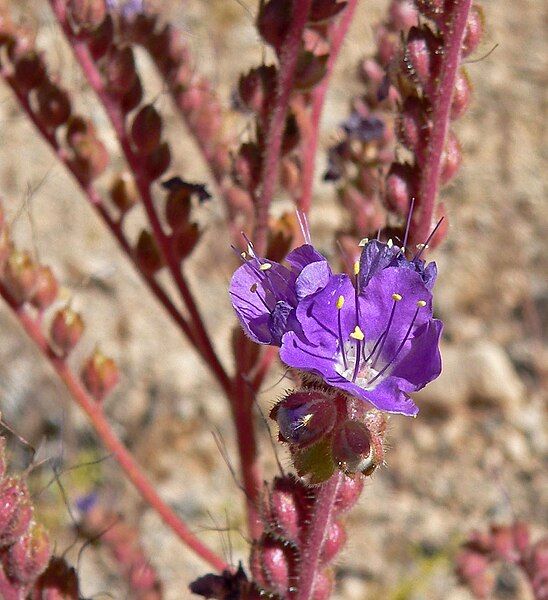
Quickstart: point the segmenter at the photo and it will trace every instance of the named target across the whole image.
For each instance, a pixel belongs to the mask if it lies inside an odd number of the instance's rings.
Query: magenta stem
[[[307,529],[309,535],[304,545],[304,549],[300,568],[301,572],[296,595],[296,600],[309,600],[313,599],[315,581],[319,571],[321,554],[333,517],[337,492],[343,477],[342,473],[338,472],[319,488],[317,493],[312,516]]]
[[[326,67],[326,74],[319,85],[312,91],[312,105],[310,123],[310,135],[303,145],[303,155],[301,187],[301,195],[298,201],[298,208],[307,214],[311,207],[313,186],[316,158],[319,140],[320,124],[326,95],[335,64],[354,15],[358,0],[349,0],[339,21],[332,28],[330,52]]]
[[[24,307],[18,305],[5,287],[0,282],[0,294],[12,310],[29,336],[47,359],[70,392],[71,396],[86,414],[91,422],[95,431],[105,446],[111,453],[129,479],[147,504],[158,513],[168,527],[192,550],[205,561],[218,571],[228,568],[227,564],[196,537],[182,520],[160,497],[155,490],[154,485],[146,476],[131,454],[118,438],[105,417],[102,405],[91,398],[81,383],[71,370],[64,359],[55,353],[42,333],[39,324],[25,311]]]
[[[462,44],[472,0],[454,0],[447,26],[444,30],[444,40],[439,83],[434,96],[430,117],[432,125],[426,155],[426,161],[421,173],[417,205],[415,209],[412,232],[415,242],[425,241],[433,225],[435,208],[438,192],[443,152],[450,121],[450,113],[456,78],[461,62]]]
[[[294,0],[290,27],[284,40],[278,76],[277,94],[266,138],[265,152],[261,182],[261,192],[256,204],[256,221],[253,239],[258,254],[261,255],[265,252],[267,240],[269,209],[277,187],[281,148],[291,94],[293,90],[297,63],[301,46],[304,29],[307,22],[312,0]]]

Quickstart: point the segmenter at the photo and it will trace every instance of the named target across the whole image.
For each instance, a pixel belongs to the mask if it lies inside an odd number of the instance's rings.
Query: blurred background
[[[473,106],[456,125],[465,160],[455,183],[442,191],[451,222],[447,239],[432,256],[439,264],[436,310],[445,323],[444,374],[418,396],[419,419],[391,418],[387,464],[369,481],[358,506],[348,516],[349,542],[337,564],[337,600],[470,599],[453,575],[453,556],[469,531],[518,518],[530,523],[534,536],[540,534],[548,516],[546,465],[546,369],[548,354],[542,336],[548,305],[546,246],[548,211],[546,207],[546,3],[541,0],[483,1],[487,32],[468,69],[474,88]],[[247,558],[240,493],[214,441],[213,431],[220,436],[234,465],[233,433],[224,399],[196,357],[143,286],[69,178],[17,106],[9,89],[0,83],[0,187],[17,239],[54,267],[86,321],[88,331],[72,357],[76,365],[98,344],[120,364],[123,380],[107,401],[107,410],[118,431],[157,483],[158,490],[204,538],[233,562]],[[110,459],[86,466],[106,456],[88,425],[5,307],[0,305],[0,409],[5,420],[51,462],[36,469],[31,478],[41,519],[47,524],[57,545],[78,567],[85,596],[127,598],[127,590],[104,550],[75,541],[70,509],[79,498],[95,491],[138,526],[146,551],[166,584],[166,599],[188,598],[187,583],[207,571],[163,526],[156,515],[143,505]],[[166,0],[156,4],[186,33],[196,65],[216,83],[226,107],[239,73],[261,62],[265,52],[253,26],[255,0]],[[358,59],[373,51],[372,24],[381,19],[386,2],[362,0],[338,63],[325,110],[311,227],[315,244],[329,257],[334,257],[333,233],[347,216],[335,200],[334,188],[320,180],[326,162],[325,149],[337,139],[337,125],[347,116],[349,99],[361,89],[356,77]],[[229,361],[228,340],[234,321],[226,289],[234,264],[222,218],[222,204],[215,198],[200,209],[199,217],[207,232],[187,267],[202,311],[223,357]],[[86,86],[44,0],[4,1],[38,32],[38,45],[47,51],[50,64],[62,72],[64,83],[77,93],[77,105],[97,122],[118,167],[123,163],[102,110]],[[173,114],[168,95],[144,55],[139,55],[150,99],[166,112],[166,128],[175,156],[170,171],[192,181],[206,181],[207,173],[185,130]],[[283,369],[277,364],[257,401],[265,414],[284,388]],[[496,598],[529,598],[519,572],[501,573]],[[266,423],[259,420],[262,453],[269,474],[277,470]],[[12,437],[9,447],[16,465],[27,467],[29,452]],[[289,207],[282,197],[273,206],[278,214]],[[61,471],[60,486],[52,482],[52,466]],[[98,182],[107,189],[112,170]]]

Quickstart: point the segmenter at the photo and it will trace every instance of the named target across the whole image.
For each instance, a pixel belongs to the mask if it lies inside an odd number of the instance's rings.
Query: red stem
[[[266,248],[269,210],[277,185],[281,148],[290,99],[294,84],[297,62],[301,46],[304,29],[307,22],[312,0],[294,0],[290,27],[284,40],[278,76],[277,96],[266,138],[265,152],[261,182],[261,193],[256,203],[256,218],[255,229],[253,238],[258,254],[263,254]]]
[[[75,375],[71,371],[63,358],[57,356],[42,333],[39,324],[26,312],[24,308],[19,306],[4,286],[0,283],[0,294],[11,308],[27,333],[53,367],[56,372],[68,389],[72,397],[86,414],[90,420],[96,433],[113,456],[146,503],[152,507],[161,517],[166,525],[193,551],[216,570],[221,571],[229,567],[226,563],[198,539],[180,518],[160,497],[155,490],[153,485],[144,474],[132,455],[117,437],[110,426],[103,412],[102,405],[91,398]]]
[[[444,41],[439,84],[436,90],[432,105],[432,111],[430,117],[432,124],[426,155],[426,162],[422,170],[418,196],[418,207],[416,203],[412,229],[414,239],[419,242],[424,241],[428,236],[432,227],[437,196],[438,192],[443,152],[450,121],[450,113],[455,83],[461,61],[462,44],[472,0],[454,0],[448,26],[444,30]]]
[[[320,123],[326,95],[335,64],[344,40],[352,21],[357,4],[357,0],[349,0],[341,18],[332,28],[330,53],[328,58],[326,74],[319,85],[312,92],[312,103],[310,123],[310,135],[303,145],[301,196],[298,202],[298,206],[301,211],[308,213],[312,203],[312,195],[316,156],[319,142]]]
[[[151,181],[145,174],[141,158],[133,152],[125,127],[125,117],[120,108],[117,99],[110,94],[104,85],[102,77],[93,59],[85,42],[74,35],[67,18],[64,0],[50,0],[53,11],[72,48],[74,54],[88,82],[101,102],[114,129],[127,162],[134,174],[136,184],[156,240],[164,257],[167,266],[190,314],[192,325],[194,329],[193,336],[197,343],[205,361],[228,396],[231,391],[231,382],[214,349],[189,287],[182,273],[178,258],[174,254],[170,240],[165,234],[155,209],[150,189]]]
[[[309,533],[308,538],[305,542],[301,567],[301,575],[295,600],[309,600],[313,598],[315,580],[319,568],[322,549],[332,520],[337,492],[343,477],[341,473],[337,472],[324,484],[318,490],[316,497],[313,514],[307,529]]]

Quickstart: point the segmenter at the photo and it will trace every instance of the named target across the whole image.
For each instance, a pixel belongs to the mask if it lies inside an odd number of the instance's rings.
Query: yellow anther
[[[357,260],[354,264],[354,275],[358,275],[360,268],[360,262],[358,261]]]
[[[313,414],[307,414],[303,416],[301,420],[302,424],[302,425],[306,427],[313,417]]]
[[[392,295],[392,299],[397,302],[401,301],[402,300],[402,296],[401,295],[397,293],[393,293]]]
[[[419,300],[417,303],[417,306],[420,307],[425,307],[427,303],[423,300]]]
[[[357,325],[354,330],[350,335],[350,337],[360,341],[364,339],[364,335],[362,331],[358,325]]]
[[[416,244],[416,249],[421,250],[428,249],[429,247],[429,245],[428,244],[420,243],[418,244]]]
[[[273,266],[269,263],[264,263],[260,265],[259,270],[264,271],[270,270],[269,269]]]
[[[358,245],[359,247],[363,247],[368,244],[369,240],[369,238],[365,238],[361,239]]]
[[[248,258],[247,257],[247,253],[244,251],[245,252],[241,252],[240,256],[244,259]]]
[[[336,304],[337,309],[341,310],[343,306],[345,301],[344,297],[342,295],[338,297]]]

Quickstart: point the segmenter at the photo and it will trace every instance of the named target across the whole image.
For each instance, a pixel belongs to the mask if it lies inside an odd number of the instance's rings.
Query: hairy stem
[[[311,600],[313,597],[315,581],[318,571],[322,549],[332,520],[337,492],[343,477],[339,471],[318,489],[312,516],[308,528],[309,536],[305,543],[301,567],[301,574],[298,585],[296,600]]]
[[[443,152],[450,121],[450,111],[456,78],[461,61],[462,44],[472,0],[453,0],[452,9],[448,19],[448,24],[444,31],[444,42],[439,84],[436,90],[432,105],[432,112],[430,116],[432,124],[426,156],[426,161],[421,173],[418,197],[420,206],[416,206],[412,229],[414,239],[420,242],[426,240],[431,229],[439,186]]]
[[[102,77],[84,41],[74,35],[68,22],[64,0],[50,0],[50,4],[59,23],[71,45],[74,54],[88,82],[101,102],[113,127],[127,162],[135,176],[135,181],[156,240],[175,283],[190,314],[194,335],[204,359],[227,395],[231,392],[230,380],[216,353],[182,271],[178,259],[174,255],[170,241],[164,232],[154,206],[150,188],[151,183],[144,170],[139,157],[133,151],[126,130],[124,117],[117,102],[105,88]]]
[[[320,84],[312,92],[312,103],[310,125],[310,135],[303,145],[303,151],[301,189],[301,195],[298,201],[298,208],[307,214],[311,207],[316,157],[319,141],[320,123],[326,95],[335,64],[344,40],[352,21],[357,4],[357,0],[349,0],[340,20],[333,26],[331,34],[331,45],[329,57],[327,63],[327,72]]]
[[[256,204],[256,218],[254,236],[254,241],[258,254],[263,254],[266,248],[269,210],[277,185],[282,141],[288,112],[289,102],[293,88],[299,51],[301,46],[304,29],[307,22],[312,0],[294,0],[290,27],[284,41],[284,47],[281,55],[276,98],[266,138],[265,152],[261,182],[261,192]]]
[[[166,525],[194,552],[219,572],[227,568],[227,564],[196,537],[181,519],[160,497],[131,454],[118,438],[109,424],[103,412],[102,405],[91,398],[76,376],[69,368],[65,360],[56,354],[42,333],[39,324],[26,312],[24,307],[19,306],[4,286],[0,283],[0,294],[13,311],[27,333],[52,366],[69,391],[72,397],[86,414],[90,420],[98,436],[113,456],[146,503],[160,515]]]

